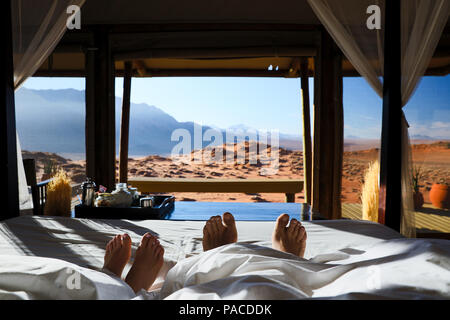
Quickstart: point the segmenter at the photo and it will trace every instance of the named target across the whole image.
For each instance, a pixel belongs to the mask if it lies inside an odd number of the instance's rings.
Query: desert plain
[[[152,155],[143,157],[129,157],[128,172],[128,177],[193,178],[216,179],[303,179],[303,152],[279,148],[278,153],[273,153],[271,146],[258,146],[257,150],[247,142],[236,144],[226,145],[194,151],[189,155],[173,158],[169,156]],[[429,192],[433,183],[445,181],[450,182],[450,141],[412,141],[412,152],[413,166],[420,169],[421,175],[419,182],[420,190],[424,196],[425,202],[429,203]],[[376,160],[379,155],[379,141],[373,140],[365,141],[346,141],[344,149],[341,198],[343,203],[359,203],[364,174],[370,162]],[[32,152],[23,150],[23,158],[34,158],[36,162],[37,181],[44,180],[49,176],[44,174],[48,169],[51,162],[53,168],[60,168],[66,171],[75,186],[86,180],[84,160],[70,160],[53,153],[43,152]],[[235,193],[224,194],[218,193],[174,193],[177,201],[257,202],[285,202],[285,194],[255,193],[249,193],[245,194]],[[304,194],[300,193],[296,195],[296,202],[304,202]],[[234,159],[225,157],[227,150],[235,154]],[[265,152],[265,161],[258,160],[261,152]],[[242,160],[238,161],[236,156],[241,149]],[[224,157],[216,157],[219,153]],[[272,171],[264,171],[264,167]],[[274,154],[278,160],[274,160]]]

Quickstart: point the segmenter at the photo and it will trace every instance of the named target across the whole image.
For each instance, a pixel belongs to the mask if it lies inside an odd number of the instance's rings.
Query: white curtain
[[[70,5],[76,5],[80,7],[84,4],[85,0],[12,0],[12,7],[13,50],[14,68],[14,85],[16,91],[25,82],[28,77],[32,76],[52,52],[64,34],[67,28],[66,23],[70,16],[67,9]],[[19,192],[20,209],[27,209],[32,207],[31,197],[28,190],[22,158],[19,136],[17,134],[17,148],[18,170]]]
[[[382,98],[383,86],[382,82],[384,59],[384,36],[383,32],[385,0],[307,0],[314,12],[357,71],[363,76],[378,95]],[[441,36],[449,16],[450,10],[450,0],[402,0],[401,16],[402,56],[402,107],[406,105],[424,74]],[[411,179],[411,149],[409,144],[408,125],[405,117],[403,117],[402,126],[403,143],[402,150],[402,186],[403,208],[401,226],[401,233],[408,237],[415,237],[415,226]],[[368,19],[376,13],[373,9],[375,4],[380,10],[381,29],[369,29],[367,23]]]

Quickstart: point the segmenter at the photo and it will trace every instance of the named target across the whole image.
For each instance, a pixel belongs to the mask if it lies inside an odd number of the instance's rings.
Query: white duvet
[[[330,298],[359,299],[363,298],[450,299],[450,241],[437,240],[399,239],[379,241],[365,250],[347,248],[326,254],[315,256],[308,260],[300,258],[265,247],[247,243],[238,243],[221,247],[180,260],[168,273],[162,288],[151,293],[141,292],[136,296],[128,285],[120,279],[102,272],[82,267],[57,259],[22,256],[0,255],[0,298],[5,299],[171,299],[277,299]]]
[[[67,300],[78,299],[88,300],[101,299],[130,299],[135,297],[133,290],[120,279],[99,271],[81,267],[71,263],[56,259],[31,256],[0,255],[0,299],[25,299],[29,300],[44,299],[48,300],[63,299]]]
[[[445,240],[395,239],[380,242],[366,251],[348,249],[325,255],[319,255],[309,260],[299,258],[269,248],[246,244],[236,244],[224,246],[180,262],[169,272],[159,297],[165,299],[250,299],[254,300],[269,299],[336,298],[402,298],[406,299],[419,298],[450,298],[450,242]]]

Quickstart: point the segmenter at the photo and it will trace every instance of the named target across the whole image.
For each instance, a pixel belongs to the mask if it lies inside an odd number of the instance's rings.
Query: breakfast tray
[[[168,215],[173,212],[175,205],[175,196],[153,196],[155,203],[153,207],[141,207],[138,205],[139,201],[136,201],[132,206],[127,208],[113,207],[93,207],[85,206],[80,204],[75,206],[75,218],[110,219],[144,220],[155,219],[163,219]]]

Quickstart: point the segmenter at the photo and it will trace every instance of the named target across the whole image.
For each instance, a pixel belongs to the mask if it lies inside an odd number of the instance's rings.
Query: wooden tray
[[[110,207],[90,207],[79,204],[75,206],[75,218],[111,219],[145,220],[152,219],[162,219],[167,215],[173,212],[175,204],[175,196],[154,196],[155,200],[155,204],[154,207],[149,207],[143,208],[138,206],[133,206],[128,208]]]

